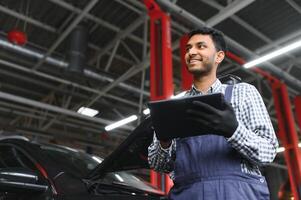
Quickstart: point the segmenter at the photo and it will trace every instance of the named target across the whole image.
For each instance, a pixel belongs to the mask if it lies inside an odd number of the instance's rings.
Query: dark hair
[[[222,32],[217,30],[213,28],[205,27],[200,27],[202,28],[195,29],[188,33],[188,37],[190,38],[195,35],[198,34],[206,35],[210,35],[214,43],[215,47],[217,51],[224,51],[224,53],[227,49],[227,48],[223,33]]]

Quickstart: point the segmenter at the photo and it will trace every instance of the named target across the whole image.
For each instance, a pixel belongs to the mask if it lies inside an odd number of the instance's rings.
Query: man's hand
[[[225,108],[222,110],[217,109],[205,103],[198,101],[193,101],[193,106],[192,108],[187,110],[188,116],[189,116],[189,120],[191,120],[196,123],[201,132],[207,131],[209,135],[210,134],[215,134],[224,136],[228,138],[231,137],[237,128],[238,127],[238,123],[233,109],[231,105],[230,104],[226,102]]]

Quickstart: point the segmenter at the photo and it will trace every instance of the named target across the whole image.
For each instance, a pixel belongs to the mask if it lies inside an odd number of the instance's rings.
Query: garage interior
[[[79,149],[105,158],[126,138],[145,116],[143,112],[146,108],[151,96],[150,63],[151,48],[150,33],[150,13],[143,1],[137,0],[84,0],[80,1],[62,0],[1,0],[0,5],[0,17],[1,21],[0,40],[0,136],[21,135],[36,141],[54,143]],[[289,127],[288,139],[295,133],[293,144],[299,144],[301,120],[300,96],[301,86],[301,53],[300,48],[258,65],[259,70],[242,67],[245,63],[301,39],[301,1],[297,0],[180,0],[158,0],[154,2],[170,19],[170,30],[172,54],[172,71],[174,94],[182,92],[182,69],[180,41],[189,30],[199,26],[210,26],[222,31],[228,37],[230,54],[218,69],[218,76],[232,74],[255,86],[262,96],[269,113],[281,147],[273,164],[261,168],[268,180],[272,199],[278,199],[279,193],[288,179],[288,166],[300,172],[301,163],[293,165],[294,160],[288,165],[285,158],[284,145],[290,145],[289,141],[283,143],[280,126],[289,122],[294,124]],[[136,120],[118,128],[108,131],[104,127],[133,115]],[[285,116],[280,122],[277,113],[277,106],[285,106],[284,112],[291,110],[291,120]],[[149,170],[139,170],[133,172],[150,182]],[[92,117],[81,114],[83,107],[90,108],[98,112]],[[272,85],[276,82],[286,89],[276,95]],[[288,97],[289,102],[275,104],[275,98]],[[293,149],[297,157],[301,156],[300,150]],[[301,179],[296,187],[301,191]],[[160,186],[164,190],[164,180]]]

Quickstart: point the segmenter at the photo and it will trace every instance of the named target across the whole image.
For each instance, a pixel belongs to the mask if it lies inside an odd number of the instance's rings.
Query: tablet
[[[197,127],[197,125],[187,119],[188,115],[186,114],[186,110],[193,107],[192,101],[200,101],[210,105],[218,109],[223,109],[225,106],[224,94],[220,93],[214,93],[212,94],[191,96],[174,99],[156,101],[152,101],[147,104],[150,110],[150,114],[157,138],[160,140],[167,140],[175,138],[181,138],[195,136],[204,134]]]

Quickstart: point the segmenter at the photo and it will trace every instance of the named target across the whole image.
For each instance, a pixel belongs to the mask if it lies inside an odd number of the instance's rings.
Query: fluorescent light
[[[286,151],[285,150],[285,148],[283,147],[279,147],[276,151],[278,153]]]
[[[77,112],[84,115],[88,116],[93,117],[99,113],[99,111],[86,107],[82,107],[80,108],[79,108]]]
[[[108,131],[109,131],[121,126],[136,120],[138,119],[137,115],[133,115],[129,117],[122,120],[116,122],[105,127],[105,130]]]
[[[299,41],[298,41],[289,45],[272,52],[265,55],[259,58],[244,64],[243,66],[246,68],[249,68],[264,62],[278,56],[293,50],[299,47],[301,47],[301,40]]]
[[[144,110],[143,109],[143,114],[146,115],[150,114],[150,109],[148,108]]]
[[[283,147],[279,147],[276,151],[278,152],[276,153],[284,152],[285,150],[285,148]],[[301,141],[299,144],[298,142],[298,147],[301,147]]]

